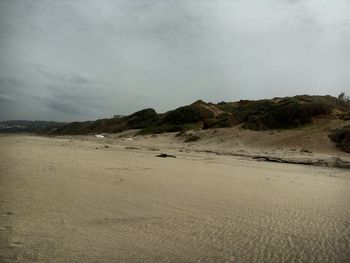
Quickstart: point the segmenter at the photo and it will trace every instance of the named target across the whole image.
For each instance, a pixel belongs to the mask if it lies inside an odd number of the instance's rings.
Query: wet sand
[[[127,143],[98,140],[94,138],[50,138],[22,135],[1,136],[0,143],[0,262],[350,262],[350,171],[342,169],[251,161],[236,157],[206,153],[178,151],[168,146],[178,158],[157,158],[158,151],[154,149],[124,149]],[[142,138],[131,145],[152,145],[151,138]]]

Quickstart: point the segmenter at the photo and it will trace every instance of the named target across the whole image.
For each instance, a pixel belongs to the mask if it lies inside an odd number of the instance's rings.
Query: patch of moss
[[[202,138],[196,135],[192,135],[184,141],[185,143],[189,142],[193,142],[197,141],[201,139]]]

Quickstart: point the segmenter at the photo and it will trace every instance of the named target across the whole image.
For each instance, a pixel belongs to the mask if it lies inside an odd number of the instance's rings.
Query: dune
[[[128,131],[121,134],[107,134],[103,137],[83,136],[44,137],[27,135],[0,135],[0,193],[1,197],[0,214],[0,262],[350,262],[350,174],[348,169],[258,161],[251,158],[258,155],[292,159],[325,160],[335,157],[347,162],[350,155],[342,152],[321,135],[317,138],[283,132],[239,130],[234,128],[195,132],[199,140],[185,143],[188,134],[168,134],[131,137],[136,131]],[[162,152],[177,158],[156,158]],[[306,137],[305,141],[296,140],[294,136]]]

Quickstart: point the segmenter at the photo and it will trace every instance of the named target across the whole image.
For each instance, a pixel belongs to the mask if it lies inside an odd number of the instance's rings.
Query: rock
[[[312,154],[312,152],[308,150],[304,149],[301,149],[300,152],[303,153]]]
[[[185,142],[193,142],[197,141],[201,139],[202,138],[196,135],[193,135],[191,136],[184,141]]]
[[[174,136],[177,137],[181,137],[186,135],[186,132],[185,131],[181,131],[179,132]]]
[[[332,157],[333,162],[333,166],[336,167],[341,168],[345,168],[349,169],[350,167],[350,162],[344,160],[338,157]]]

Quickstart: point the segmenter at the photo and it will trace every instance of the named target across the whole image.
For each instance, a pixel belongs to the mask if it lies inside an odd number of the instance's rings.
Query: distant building
[[[113,118],[121,118],[125,116],[122,115],[113,115]]]

